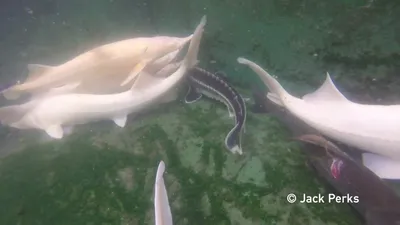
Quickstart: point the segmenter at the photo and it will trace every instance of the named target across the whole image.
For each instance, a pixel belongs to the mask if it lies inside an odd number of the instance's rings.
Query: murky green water
[[[288,133],[275,120],[250,114],[243,146],[246,155],[241,157],[232,155],[223,148],[223,141],[225,133],[230,130],[232,122],[224,108],[206,101],[195,105],[172,104],[164,112],[132,124],[124,130],[105,128],[88,133],[83,129],[77,130],[73,136],[60,143],[53,143],[34,145],[19,153],[4,158],[0,163],[1,202],[8,206],[0,210],[0,218],[7,224],[150,224],[153,220],[153,207],[152,202],[155,173],[159,160],[164,160],[167,166],[166,184],[174,217],[176,224],[356,224],[357,221],[347,205],[326,204],[322,207],[318,205],[289,204],[286,200],[287,193],[303,193],[314,194],[326,192],[315,178],[313,173],[306,169],[303,157],[294,143],[287,142]]]
[[[296,144],[289,141],[290,135],[278,121],[266,115],[255,115],[249,112],[243,143],[244,156],[234,156],[224,148],[223,141],[233,124],[224,105],[204,100],[190,106],[178,101],[154,110],[155,114],[138,120],[132,120],[122,129],[109,122],[79,126],[71,136],[59,141],[48,142],[41,137],[38,131],[19,131],[2,127],[2,144],[0,166],[0,224],[154,224],[152,199],[156,165],[163,159],[167,167],[165,178],[175,224],[210,224],[335,225],[356,225],[362,223],[347,204],[289,204],[285,197],[290,193],[316,195],[330,192],[306,166],[304,158]],[[207,15],[208,19],[200,52],[201,66],[206,69],[228,73],[245,97],[251,97],[251,86],[258,82],[257,76],[247,68],[236,63],[236,57],[243,56],[255,61],[280,78],[286,89],[295,94],[302,94],[319,87],[327,70],[332,74],[340,89],[353,98],[366,101],[380,99],[384,102],[392,102],[398,99],[398,73],[400,69],[400,5],[395,1],[384,0],[366,1],[293,1],[289,0],[247,1],[197,1],[169,0],[141,1],[119,0],[47,1],[6,1],[0,4],[0,71],[2,83],[25,78],[26,63],[35,63],[55,65],[81,52],[103,43],[139,35],[164,34],[182,36],[191,33],[202,15]],[[2,105],[9,104],[4,99]]]

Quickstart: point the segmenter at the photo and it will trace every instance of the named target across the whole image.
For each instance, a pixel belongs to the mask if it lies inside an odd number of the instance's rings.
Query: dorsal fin
[[[332,80],[328,72],[326,78],[326,79],[322,85],[322,86],[312,93],[304,95],[303,100],[308,102],[321,101],[348,101],[346,97],[337,89]]]
[[[48,71],[54,67],[45,65],[38,64],[28,64],[27,66],[29,73],[27,78],[26,81],[31,81],[36,79],[47,72]]]

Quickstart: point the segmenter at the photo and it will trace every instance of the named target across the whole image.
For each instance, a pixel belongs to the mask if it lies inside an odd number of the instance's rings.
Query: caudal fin
[[[186,55],[182,62],[182,63],[178,70],[182,70],[185,71],[195,66],[198,62],[197,57],[202,36],[206,22],[206,16],[203,16],[200,23],[197,27],[193,35]],[[131,90],[133,90],[141,86],[141,85],[144,81],[148,75],[148,74],[142,71],[142,72],[137,75],[135,80],[131,88]],[[178,77],[175,77],[181,79],[180,73],[176,70]],[[187,73],[183,73],[181,74],[185,74]]]
[[[155,217],[155,221],[156,225],[172,225],[172,216],[166,189],[164,183],[163,174],[165,170],[165,165],[163,161],[160,161],[157,171],[155,183],[155,192],[154,203]]]
[[[240,56],[237,60],[240,64],[244,64],[248,66],[261,78],[265,85],[269,88],[270,92],[269,96],[267,96],[270,100],[277,104],[282,104],[281,102],[284,98],[282,97],[287,96],[289,96],[289,92],[288,94],[285,89],[281,86],[277,80],[255,63],[251,61],[241,57]]]
[[[243,153],[241,146],[241,131],[235,126],[227,135],[225,139],[225,144],[226,148],[234,154],[237,154],[242,155]]]
[[[199,24],[194,32],[191,40],[189,46],[187,53],[184,59],[183,58],[182,66],[186,67],[187,68],[191,68],[197,65],[198,61],[197,56],[198,56],[199,48],[202,36],[204,29],[205,24],[206,26],[206,20],[207,22],[206,16],[203,16]]]

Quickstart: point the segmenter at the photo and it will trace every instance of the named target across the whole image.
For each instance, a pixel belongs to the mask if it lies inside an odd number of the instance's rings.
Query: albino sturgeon
[[[177,70],[171,75],[166,78],[156,81],[151,85],[142,86],[143,80],[147,82],[146,77],[149,76],[145,73],[140,73],[131,89],[127,91],[118,94],[104,95],[80,94],[67,94],[49,95],[34,99],[22,105],[11,106],[0,108],[0,121],[4,124],[21,129],[40,129],[45,130],[48,135],[54,138],[58,139],[62,138],[64,133],[62,127],[69,126],[107,119],[113,120],[119,126],[124,128],[129,113],[138,113],[164,98],[166,94],[174,90],[185,76],[187,70],[195,66],[198,62],[197,57],[203,31],[206,21],[206,17],[204,16],[195,31],[189,46],[188,52]]]
[[[295,116],[324,135],[335,140],[368,152],[362,154],[363,164],[379,176],[386,179],[400,179],[400,105],[372,105],[360,104],[350,101],[336,88],[328,73],[324,84],[314,92],[299,98],[291,95],[281,86],[277,80],[255,63],[243,58],[238,58],[238,62],[249,66],[254,72],[258,74],[270,91],[266,96],[275,103],[282,106]]]
[[[15,85],[7,89],[2,92],[5,98],[10,99],[15,99],[25,92],[33,94],[39,94],[54,89],[69,91],[80,87],[81,91],[86,91],[92,94],[105,88],[112,87],[108,92],[119,91],[118,86],[127,86],[124,91],[129,89],[131,83],[138,74],[145,69],[149,69],[148,73],[153,73],[167,65],[178,53],[178,50],[182,48],[186,43],[190,41],[193,35],[186,37],[173,37],[167,36],[143,37],[124,40],[108,44],[95,48],[76,57],[65,63],[58,66],[50,66],[35,64],[28,64],[29,76],[23,83]]]
[[[156,175],[155,183],[154,188],[155,195],[154,196],[154,202],[155,220],[155,224],[158,225],[172,225],[173,219],[172,221],[172,216],[171,212],[167,193],[166,188],[164,183],[163,174],[165,170],[165,165],[163,161],[162,160],[159,164]]]

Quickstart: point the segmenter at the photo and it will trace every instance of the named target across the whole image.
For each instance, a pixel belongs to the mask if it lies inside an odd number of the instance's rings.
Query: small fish
[[[400,224],[400,199],[396,192],[374,173],[359,162],[355,160],[333,143],[321,136],[317,135],[302,135],[294,138],[306,144],[303,149],[307,153],[309,162],[319,175],[324,179],[342,195],[358,196],[359,202],[348,203],[365,219],[367,225],[396,225]]]
[[[195,67],[188,71],[189,76],[188,77],[189,89],[184,101],[189,104],[198,101],[203,95],[214,100],[221,102],[227,106],[230,117],[234,117],[235,125],[231,131],[227,135],[225,139],[225,147],[233,153],[243,154],[241,143],[242,133],[244,132],[246,119],[246,114],[247,114],[245,101],[242,97],[228,82],[224,75],[219,73],[214,74],[198,67]]]
[[[163,161],[160,161],[157,171],[156,176],[154,188],[154,202],[155,220],[155,224],[158,225],[172,225],[173,220],[170,207],[167,193],[164,181],[163,176],[165,169],[165,165]]]

